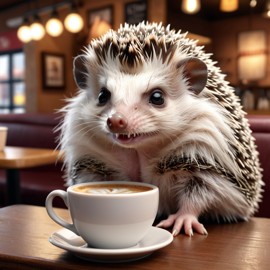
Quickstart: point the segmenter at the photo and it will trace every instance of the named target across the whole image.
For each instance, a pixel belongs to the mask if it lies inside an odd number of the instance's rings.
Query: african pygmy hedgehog
[[[202,234],[207,234],[206,228],[197,220],[204,218],[219,221],[229,221],[246,220],[257,210],[262,190],[261,170],[253,137],[238,98],[210,57],[196,41],[188,39],[186,35],[155,23],[141,23],[137,25],[126,24],[117,31],[111,30],[100,38],[94,39],[74,61],[74,75],[79,91],[77,96],[69,100],[69,104],[62,110],[66,113],[61,129],[60,145],[65,154],[68,185],[82,182],[112,180],[123,180],[148,182],[158,186],[160,190],[159,214],[167,216],[158,226],[167,227],[173,225],[173,234],[177,235],[182,227],[187,235],[192,235],[194,230]]]

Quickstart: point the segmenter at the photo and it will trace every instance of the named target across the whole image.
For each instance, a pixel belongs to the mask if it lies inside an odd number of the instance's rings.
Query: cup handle
[[[54,190],[47,196],[45,205],[46,207],[47,212],[51,219],[61,226],[66,228],[78,235],[78,233],[74,225],[74,224],[69,223],[60,217],[56,214],[53,208],[53,201],[55,197],[60,197],[64,202],[69,209],[68,203],[67,194],[68,193],[62,190]]]

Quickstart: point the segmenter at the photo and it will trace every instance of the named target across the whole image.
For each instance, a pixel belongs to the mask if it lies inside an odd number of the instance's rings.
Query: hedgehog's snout
[[[122,114],[118,112],[116,112],[107,119],[107,125],[110,131],[114,133],[124,133],[126,130],[127,124],[128,126],[128,121],[126,117]]]

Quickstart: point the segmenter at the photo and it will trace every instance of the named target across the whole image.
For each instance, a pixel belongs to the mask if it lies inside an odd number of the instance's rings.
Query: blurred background
[[[117,0],[75,0],[71,1],[45,0],[0,0],[0,113],[20,113],[24,112],[53,113],[65,104],[65,98],[75,95],[76,91],[72,73],[72,60],[90,40],[99,36],[111,28],[116,29],[125,22],[136,24],[144,20],[166,24],[170,24],[173,29],[189,32],[189,37],[197,40],[200,45],[205,46],[206,51],[213,54],[213,58],[221,68],[227,79],[236,90],[246,111],[253,114],[270,114],[270,70],[269,66],[270,22],[270,1],[257,0],[145,0],[141,1]]]

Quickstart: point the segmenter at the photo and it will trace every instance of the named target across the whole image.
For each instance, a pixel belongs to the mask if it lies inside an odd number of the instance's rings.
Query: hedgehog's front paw
[[[195,215],[191,214],[183,214],[178,213],[170,215],[166,220],[161,221],[156,227],[160,227],[167,228],[173,225],[173,229],[172,232],[173,236],[175,236],[179,234],[182,228],[184,229],[185,234],[189,236],[193,236],[193,229],[198,233],[205,235],[209,234],[208,233],[203,224],[199,223],[198,219]]]

